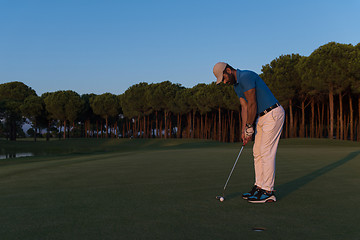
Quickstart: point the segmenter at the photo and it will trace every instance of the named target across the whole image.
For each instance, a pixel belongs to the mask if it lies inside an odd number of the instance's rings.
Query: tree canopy
[[[131,86],[122,94],[116,95],[110,93],[80,95],[72,90],[45,93],[39,98],[31,88],[20,82],[12,82],[0,84],[0,117],[2,121],[0,135],[16,140],[16,132],[27,117],[35,129],[40,119],[48,121],[47,128],[59,127],[59,134],[63,125],[63,136],[66,137],[65,131],[72,132],[72,136],[99,137],[105,132],[105,137],[153,137],[204,138],[222,141],[239,141],[241,134],[240,102],[234,91],[232,86],[217,85],[211,79],[209,84],[200,83],[190,89],[168,81],[152,83],[141,82]],[[314,50],[308,57],[295,54],[282,55],[263,66],[260,75],[286,110],[286,120],[282,137],[323,137],[356,140],[360,140],[360,44],[355,45],[330,42]],[[103,127],[103,120],[105,120],[105,131]]]

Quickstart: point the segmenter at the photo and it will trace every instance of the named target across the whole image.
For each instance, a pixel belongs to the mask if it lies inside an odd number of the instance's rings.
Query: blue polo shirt
[[[245,97],[244,92],[249,90],[255,88],[256,93],[257,109],[257,114],[262,112],[271,106],[278,102],[268,87],[265,83],[260,77],[259,75],[252,71],[245,70],[241,70],[237,69],[236,73],[237,81],[234,85],[234,89],[236,93],[239,98],[243,98],[247,101]]]

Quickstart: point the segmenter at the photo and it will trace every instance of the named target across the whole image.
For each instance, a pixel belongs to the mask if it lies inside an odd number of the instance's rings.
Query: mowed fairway
[[[208,141],[170,140],[78,140],[17,143],[17,150],[23,148],[38,151],[49,149],[53,152],[56,147],[63,148],[66,154],[60,154],[59,149],[52,155],[31,157],[7,160],[0,160],[0,239],[147,239],[360,239],[360,190],[360,144],[355,142],[299,139],[281,140],[277,157],[276,193],[279,201],[271,204],[250,204],[241,198],[241,194],[251,188],[254,179],[251,145],[245,147],[230,181],[226,193],[226,200],[222,203],[216,200],[214,196],[222,194],[222,189],[242,144],[227,144]],[[254,227],[265,228],[262,232],[253,231]],[[11,148],[8,142],[2,141],[2,145]]]

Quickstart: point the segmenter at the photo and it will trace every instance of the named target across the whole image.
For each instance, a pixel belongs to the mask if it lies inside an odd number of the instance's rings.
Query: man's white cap
[[[213,72],[215,76],[217,79],[217,80],[216,84],[220,84],[223,80],[223,73],[227,65],[228,64],[223,62],[220,62],[216,63],[213,69]]]

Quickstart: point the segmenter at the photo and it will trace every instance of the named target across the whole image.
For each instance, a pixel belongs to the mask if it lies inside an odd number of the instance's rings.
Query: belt
[[[260,117],[265,115],[265,114],[278,107],[279,106],[281,105],[277,103],[273,105],[262,112],[260,113],[259,114]]]

